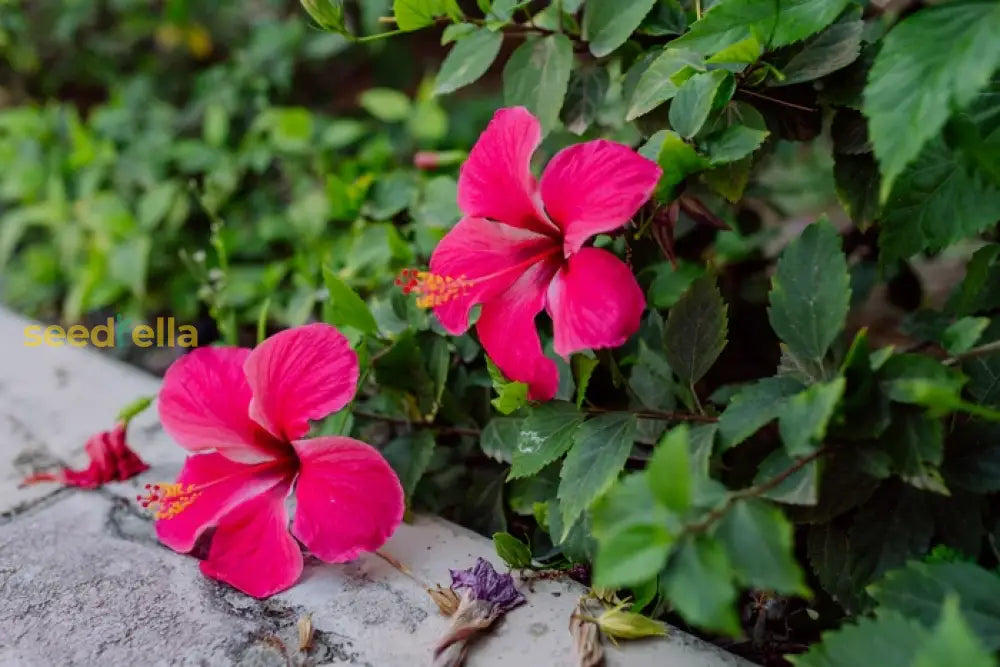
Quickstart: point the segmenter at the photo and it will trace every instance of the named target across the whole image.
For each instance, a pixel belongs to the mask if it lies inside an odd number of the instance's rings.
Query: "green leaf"
[[[789,398],[802,391],[803,385],[793,378],[785,376],[765,378],[743,388],[733,397],[728,406],[719,418],[719,430],[724,447],[728,448],[736,445],[745,440],[772,420],[776,419]]]
[[[433,434],[427,430],[418,430],[413,433],[401,436],[388,443],[381,452],[396,473],[402,485],[407,499],[411,497],[418,483],[426,471],[436,448],[436,444]]]
[[[692,470],[689,448],[688,428],[682,425],[669,430],[660,440],[649,462],[645,473],[654,495],[659,502],[669,509],[678,512],[682,512],[691,506],[693,495]]]
[[[567,130],[577,135],[583,135],[594,121],[600,107],[607,96],[610,84],[610,77],[605,67],[594,66],[586,68],[573,70],[560,116]]]
[[[463,38],[456,43],[445,58],[435,82],[434,94],[448,94],[476,81],[487,72],[498,54],[503,41],[503,33],[491,31],[485,28],[478,28],[470,35]]]
[[[681,615],[690,623],[711,630],[730,635],[739,635],[740,625],[735,609],[737,592],[732,580],[732,567],[720,542],[703,536],[685,539],[671,559],[662,577],[663,592]]]
[[[531,551],[528,545],[509,533],[503,532],[499,532],[492,535],[493,541],[497,554],[505,563],[510,569],[521,569],[531,567],[532,559]]]
[[[504,69],[503,76],[504,99],[507,106],[526,106],[539,120],[545,134],[556,126],[568,87],[573,61],[572,43],[564,34],[557,34],[539,38],[529,38],[512,54]]]
[[[832,342],[843,328],[850,301],[850,278],[836,229],[824,219],[810,225],[781,254],[772,283],[770,295],[769,319],[774,330],[795,354],[803,358],[818,360],[823,358]]]
[[[328,31],[346,35],[348,32],[345,25],[344,16],[343,0],[300,0],[303,7],[316,22],[318,26]]]
[[[586,395],[586,391],[593,373],[599,365],[599,361],[595,358],[589,357],[583,354],[574,354],[571,359],[571,366],[576,384],[576,392],[575,403],[578,408],[581,407]]]
[[[919,638],[924,636],[926,631],[919,623],[895,613],[883,613],[876,619],[863,617],[854,624],[848,624],[835,631],[824,633],[819,643],[813,645],[808,652],[797,656],[787,656],[796,667],[858,667],[862,665],[877,665],[881,667],[913,667],[913,660],[919,645]]]
[[[854,223],[863,230],[868,229],[879,214],[879,206],[878,191],[880,182],[877,165],[871,154],[851,155],[836,153],[834,157],[834,178],[838,198]]]
[[[958,315],[969,315],[990,308],[982,303],[984,291],[989,292],[990,279],[994,276],[997,257],[1000,257],[1000,244],[993,243],[977,249],[967,263],[965,276],[957,291],[953,294],[949,304],[949,309]]]
[[[826,434],[827,427],[844,393],[846,382],[843,376],[826,383],[817,383],[787,400],[779,412],[779,428],[785,449],[791,456],[801,456],[813,453]]]
[[[786,478],[779,484],[763,494],[763,497],[785,504],[812,506],[818,502],[818,492],[820,484],[819,475],[819,461],[812,461],[801,468]],[[762,461],[758,468],[757,474],[754,479],[755,486],[766,482],[784,473],[797,462],[784,451],[780,449],[775,451]]]
[[[716,95],[723,83],[730,75],[722,70],[715,70],[694,75],[682,84],[670,105],[669,118],[671,127],[680,135],[685,138],[691,138],[699,131],[706,121],[715,101]]]
[[[641,74],[630,98],[626,119],[630,121],[645,114],[674,97],[682,84],[697,70],[704,70],[704,66],[700,57],[695,53],[679,49],[667,48],[658,55]]]
[[[585,417],[574,404],[560,401],[552,401],[535,407],[522,424],[522,429],[512,456],[512,467],[508,479],[514,479],[533,475],[568,451],[573,444],[576,433]]]
[[[490,458],[499,462],[511,463],[518,441],[524,419],[505,417],[497,417],[490,420],[484,428],[480,436],[480,447],[484,454]]]
[[[707,185],[730,202],[735,203],[741,199],[749,180],[752,159],[748,157],[702,173],[702,177]]]
[[[497,394],[496,398],[492,399],[491,404],[502,414],[507,415],[511,414],[527,404],[528,385],[521,382],[507,380],[493,362],[487,358],[487,366],[493,387]]]
[[[880,199],[887,200],[896,179],[917,156],[928,141],[937,135],[953,112],[965,108],[988,82],[1000,63],[1000,6],[993,1],[957,2],[923,9],[909,16],[893,27],[883,40],[869,75],[864,94],[864,113],[869,119],[871,137],[883,176]],[[949,217],[960,217],[959,211],[952,211]]]
[[[328,267],[323,267],[323,273],[324,283],[328,293],[327,300],[324,304],[324,321],[335,326],[350,326],[368,335],[378,335],[378,326],[366,303],[353,289]]]
[[[916,163],[903,172],[884,206],[879,241],[882,252],[880,260],[884,266],[896,259],[906,258],[923,250],[939,249],[994,225],[1000,216],[1000,188],[989,183],[980,173],[969,171],[960,154],[948,147],[943,140],[937,139],[927,144]]]
[[[655,4],[656,0],[587,0],[584,6],[583,29],[584,38],[588,41],[591,53],[598,58],[606,56],[623,44],[636,29]]]
[[[941,341],[942,345],[950,354],[955,355],[963,353],[971,349],[978,341],[990,323],[990,319],[983,317],[963,317],[950,324],[942,335]]]
[[[698,381],[713,365],[727,343],[727,307],[715,285],[714,278],[706,276],[696,280],[669,312],[664,332],[665,352],[671,367],[685,383],[692,384]]]
[[[662,525],[667,527],[668,531],[680,530],[679,522],[660,504],[656,501],[645,473],[635,473],[624,477],[592,505],[590,512],[593,535],[599,540],[606,540],[619,531],[631,526],[642,525]]]
[[[452,42],[460,40],[477,31],[478,27],[471,23],[457,23],[446,26],[442,32],[441,45],[444,46]]]
[[[973,633],[960,611],[958,598],[950,596],[944,602],[940,619],[930,635],[923,643],[915,658],[914,667],[937,667],[941,665],[961,665],[965,667],[995,667],[996,659],[984,649],[981,643]]]
[[[750,500],[736,503],[718,524],[715,534],[725,549],[737,577],[744,585],[790,595],[809,595],[808,590],[792,550],[792,526],[779,509],[763,501]]]
[[[709,161],[697,153],[695,149],[674,132],[669,130],[661,130],[653,134],[650,138],[639,150],[640,154],[658,163],[663,171],[654,195],[661,201],[671,201],[674,197],[674,190],[686,177],[707,167]]]
[[[732,71],[742,71],[748,65],[757,61],[762,53],[762,46],[760,42],[754,35],[722,49],[706,60],[707,63],[726,65],[731,65],[723,68]]]
[[[748,156],[756,150],[770,134],[767,130],[756,129],[738,124],[733,124],[720,132],[705,138],[705,149],[713,166],[729,163]]]
[[[387,88],[371,88],[364,91],[359,98],[360,105],[373,116],[384,122],[399,122],[407,119],[411,112],[412,106],[409,98],[402,92]]]
[[[668,558],[673,538],[664,526],[656,524],[636,524],[615,532],[608,538],[600,541],[594,565],[594,584],[599,586],[620,587],[636,585],[656,576],[663,568]]]
[[[992,651],[1000,648],[1000,576],[971,563],[961,562],[942,562],[930,564],[912,561],[904,567],[888,573],[882,580],[867,589],[882,608],[914,618],[929,627],[938,620],[942,606],[948,598],[957,596],[963,616],[974,633],[987,649]]]
[[[688,32],[672,43],[676,47],[683,47],[702,53],[714,53],[753,36],[766,40],[763,44],[769,48],[787,45],[805,38],[832,23],[847,5],[849,0],[783,0],[780,4],[770,0],[722,0],[713,5],[699,20],[692,24]]]
[[[874,495],[855,513],[849,535],[850,546],[849,567],[851,579],[861,585],[904,563],[910,558],[923,555],[929,547],[934,531],[934,521],[928,506],[930,495],[895,482],[882,485]]]
[[[461,12],[454,0],[393,0],[393,10],[398,28],[404,31],[414,31],[432,25],[438,16],[448,15],[454,18],[461,18]]]
[[[782,70],[783,78],[771,84],[775,87],[784,86],[818,79],[853,63],[859,57],[864,22],[860,20],[850,20],[836,23],[806,42],[802,50],[792,57]]]
[[[563,465],[558,493],[564,526],[564,537],[579,515],[614,483],[627,460],[635,439],[636,420],[633,414],[608,413],[586,421],[577,431],[574,444],[567,455]]]

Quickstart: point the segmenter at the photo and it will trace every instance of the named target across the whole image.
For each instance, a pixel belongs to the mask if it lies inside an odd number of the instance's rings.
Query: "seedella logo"
[[[160,347],[172,347],[192,348],[198,346],[198,334],[194,325],[178,325],[173,317],[159,317],[151,324],[135,322],[129,318],[121,315],[107,318],[105,323],[90,327],[80,324],[73,325],[67,328],[57,325],[46,326],[32,325],[24,328],[24,343],[26,347],[61,347],[66,345],[75,347],[122,348],[132,344],[141,348]]]

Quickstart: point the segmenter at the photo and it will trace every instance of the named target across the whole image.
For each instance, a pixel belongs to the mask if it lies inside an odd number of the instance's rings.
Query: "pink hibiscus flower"
[[[487,354],[508,378],[529,384],[529,399],[550,400],[558,389],[558,373],[554,362],[543,354],[534,319],[544,307],[553,320],[555,352],[565,358],[578,350],[620,346],[637,330],[646,301],[630,269],[610,252],[584,245],[592,236],[622,227],[649,198],[661,175],[660,167],[624,145],[600,139],[565,148],[549,162],[538,184],[530,169],[531,156],[541,141],[540,124],[525,108],[499,109],[461,169],[458,185],[458,206],[465,215],[442,240],[431,256],[429,272],[405,272],[399,281],[405,291],[417,293],[419,305],[432,308],[445,329],[456,336],[467,330],[470,311],[477,304],[483,304],[476,329]]]
[[[88,439],[85,449],[91,463],[86,469],[76,470],[65,467],[58,471],[37,473],[26,478],[21,484],[28,485],[48,481],[57,482],[67,486],[88,489],[94,489],[113,481],[124,481],[147,470],[149,466],[129,447],[126,441],[126,423],[120,422],[113,430],[100,432]]]
[[[196,454],[188,458],[175,484],[152,486],[140,502],[156,511],[156,530],[161,541],[178,552],[190,552],[205,529],[216,527],[201,572],[256,597],[266,597],[292,586],[302,574],[303,558],[297,538],[319,559],[334,563],[352,560],[362,551],[375,551],[387,541],[403,518],[404,500],[400,482],[386,460],[371,446],[347,437],[305,438],[311,420],[320,419],[344,407],[352,399],[359,376],[357,358],[346,339],[331,325],[313,324],[277,333],[255,348],[200,348],[179,359],[167,370],[158,401],[163,428],[181,445]],[[290,533],[285,501],[294,482],[296,505]]]

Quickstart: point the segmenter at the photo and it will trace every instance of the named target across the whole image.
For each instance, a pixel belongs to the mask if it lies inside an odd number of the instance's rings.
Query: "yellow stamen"
[[[158,520],[173,518],[190,506],[201,493],[195,485],[187,484],[171,483],[169,484],[145,484],[146,494],[137,496],[137,501],[145,508],[152,508],[154,512],[154,518]]]
[[[396,284],[402,288],[404,294],[413,293],[417,295],[417,305],[422,308],[433,308],[465,295],[475,282],[467,280],[464,275],[457,277],[440,275],[425,271],[418,271],[410,269],[404,269],[396,280]]]

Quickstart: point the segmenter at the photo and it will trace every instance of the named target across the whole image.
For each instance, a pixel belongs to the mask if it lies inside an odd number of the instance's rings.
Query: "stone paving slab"
[[[133,422],[129,442],[153,468],[140,478],[94,491],[62,490],[51,484],[18,489],[18,482],[37,467],[56,461],[84,464],[83,443],[95,432],[109,427],[119,409],[139,396],[156,393],[158,379],[91,350],[22,347],[24,329],[30,322],[0,310],[0,545],[0,665],[49,667],[53,665],[365,665],[387,667],[429,664],[432,647],[449,625],[423,590],[423,584],[448,583],[448,568],[470,567],[479,555],[498,563],[489,540],[444,520],[423,516],[401,527],[383,550],[411,568],[411,579],[374,554],[349,564],[332,566],[309,558],[299,585],[264,602],[250,598],[201,576],[194,558],[177,554],[158,544],[149,518],[133,503],[136,490],[148,481],[174,478],[185,452],[170,442],[158,425],[152,409]],[[569,667],[574,664],[567,622],[583,587],[571,582],[541,581],[526,592],[529,603],[510,613],[491,635],[471,648],[468,663],[471,667],[501,665]],[[621,651],[608,646],[608,666],[720,667],[750,664],[675,629],[667,639],[627,643]],[[316,631],[313,650],[299,654],[296,621],[310,613]]]

